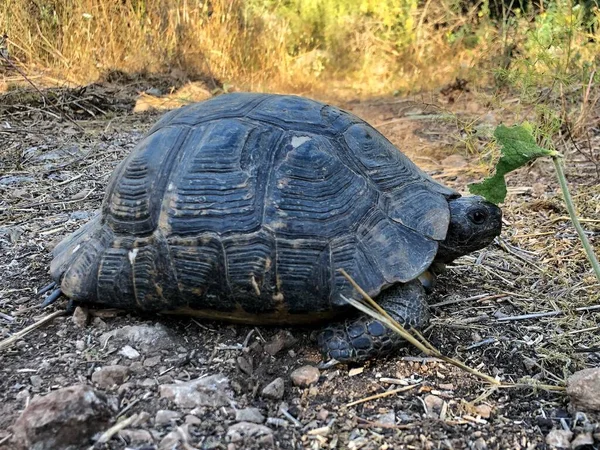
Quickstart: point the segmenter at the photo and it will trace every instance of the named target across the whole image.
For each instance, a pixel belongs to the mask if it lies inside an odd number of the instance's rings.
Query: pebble
[[[111,365],[102,367],[93,373],[91,379],[96,384],[101,388],[106,389],[123,384],[128,376],[129,371],[126,366],[118,365]]]
[[[317,419],[322,421],[326,421],[330,413],[327,409],[323,408],[317,414]]]
[[[273,356],[285,349],[289,348],[295,344],[297,340],[289,331],[285,330],[281,330],[264,346],[264,350],[268,353]]]
[[[488,448],[486,441],[481,437],[474,441],[473,445],[475,449],[476,450],[487,450]]]
[[[75,343],[75,347],[77,351],[82,352],[86,347],[85,341],[83,340],[76,340]]]
[[[119,436],[124,439],[130,444],[143,443],[153,443],[153,438],[149,431],[143,430],[122,430],[119,432]]]
[[[136,359],[140,357],[140,353],[132,347],[128,345],[126,345],[120,350],[119,354],[129,359]]]
[[[50,450],[72,446],[79,446],[91,438],[94,434],[107,428],[113,414],[104,395],[85,385],[76,385],[54,391],[47,395],[33,398],[28,406],[14,424],[13,428],[15,448],[22,449]]]
[[[89,319],[89,314],[88,309],[77,306],[74,311],[72,318],[73,323],[79,328],[83,329],[87,326]]]
[[[100,342],[101,346],[105,345],[107,341],[113,342],[113,339],[126,341],[129,344],[144,351],[167,349],[175,347],[176,345],[168,329],[162,324],[151,325],[143,324],[145,325],[127,326],[105,333],[100,336]]]
[[[33,388],[40,389],[43,383],[43,380],[41,376],[37,375],[32,375],[30,378],[30,382]]]
[[[199,425],[203,422],[197,416],[190,414],[189,414],[185,416],[185,423],[191,425]]]
[[[567,393],[570,398],[571,405],[575,410],[586,411],[600,411],[600,368],[589,368],[577,372],[570,376],[567,381]]]
[[[159,354],[159,356],[149,357],[151,358],[146,358],[143,363],[143,366],[148,367],[154,367],[161,363],[162,358]]]
[[[396,421],[395,412],[392,410],[386,413],[385,413],[378,416],[375,421],[379,424],[386,425],[395,425]]]
[[[249,444],[253,441],[264,446],[274,446],[273,432],[269,427],[251,422],[239,422],[229,427],[227,434],[228,440],[233,443],[244,444]]]
[[[230,398],[228,394],[229,384],[229,380],[223,374],[217,374],[199,378],[186,382],[171,384],[164,384],[159,386],[159,390],[161,398],[165,398],[170,400],[178,406],[182,408],[193,408],[199,406],[219,407],[230,405]]]
[[[485,419],[488,419],[491,415],[492,411],[492,407],[489,405],[485,404],[481,404],[475,407],[476,414],[477,413],[481,418]]]
[[[566,449],[570,447],[570,442],[574,434],[571,431],[559,429],[552,429],[546,437],[546,444],[552,448]]]
[[[440,418],[440,413],[444,403],[443,399],[435,395],[429,394],[423,399],[427,409],[427,416],[433,418]]]
[[[266,386],[262,391],[262,396],[266,397],[271,399],[278,400],[282,399],[285,391],[285,384],[283,379],[279,377],[274,380]]]
[[[247,375],[252,375],[253,371],[252,362],[246,358],[241,356],[237,358],[237,365],[240,370]]]
[[[154,422],[156,426],[161,426],[169,424],[173,421],[175,421],[181,417],[180,413],[176,411],[166,410],[159,410],[156,414]]]
[[[305,365],[293,371],[290,376],[292,381],[294,385],[301,387],[308,387],[316,383],[319,379],[320,374],[319,369],[313,366],[309,365]]]
[[[235,420],[238,422],[243,422],[262,423],[265,421],[265,417],[261,413],[259,409],[254,407],[251,407],[242,409],[236,411],[236,415]]]

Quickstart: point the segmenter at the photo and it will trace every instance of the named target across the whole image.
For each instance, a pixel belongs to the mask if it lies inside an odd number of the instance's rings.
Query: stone
[[[72,318],[72,320],[76,327],[82,329],[86,327],[89,321],[89,314],[88,309],[77,306],[74,311]]]
[[[111,365],[102,367],[94,372],[91,377],[92,381],[101,388],[106,389],[123,384],[127,378],[129,370],[126,366],[118,365]]]
[[[308,387],[316,383],[319,379],[320,374],[319,369],[313,366],[309,365],[305,365],[293,371],[290,376],[293,384],[299,387]]]
[[[119,432],[119,436],[126,440],[129,444],[150,443],[154,442],[152,435],[147,430],[143,430],[122,430]]]
[[[253,443],[261,444],[263,446],[274,446],[273,432],[269,427],[255,423],[245,422],[239,422],[229,427],[226,437],[232,443],[248,446]]]
[[[587,411],[600,411],[600,368],[591,368],[579,371],[570,376],[567,381],[567,387],[566,391],[570,399],[572,408],[576,410]]]
[[[166,410],[159,410],[156,414],[154,424],[155,422],[155,426],[162,426],[170,424],[175,421],[181,417],[180,413],[176,411]]]
[[[585,432],[579,434],[571,441],[570,445],[573,450],[593,448],[594,440],[591,432]]]
[[[392,410],[388,412],[380,415],[376,418],[375,422],[382,425],[387,425],[391,426],[395,425],[396,421],[395,413],[394,410]]]
[[[554,449],[566,449],[570,448],[570,442],[572,438],[573,434],[571,431],[559,429],[552,429],[546,437],[546,444]]]
[[[323,408],[317,414],[317,419],[322,421],[326,421],[330,413],[328,410]]]
[[[253,372],[252,362],[248,359],[242,356],[241,356],[236,359],[237,365],[241,372],[245,373],[247,375],[251,376]]]
[[[154,367],[161,363],[162,357],[159,355],[157,356],[144,359],[143,366],[148,367]]]
[[[182,448],[177,444],[182,443],[187,444],[191,439],[188,429],[189,425],[185,424],[178,427],[174,430],[167,434],[160,442],[158,446],[159,450],[170,450],[178,448]],[[190,448],[190,446],[188,445],[183,448]]]
[[[480,417],[484,419],[488,419],[491,415],[492,411],[492,407],[490,405],[484,404],[480,404],[475,407],[476,412]]]
[[[444,403],[444,400],[441,398],[432,394],[428,394],[423,400],[426,406],[427,411],[426,412],[428,417],[435,418],[440,418],[440,414]]]
[[[33,388],[34,388],[38,389],[42,387],[43,381],[42,377],[38,375],[32,375],[30,378],[30,382]]]
[[[86,346],[86,344],[84,340],[76,340],[75,343],[75,347],[78,352],[81,352],[85,350]]]
[[[170,400],[178,406],[182,408],[193,408],[199,406],[206,406],[213,407],[228,406],[230,403],[229,390],[229,380],[223,374],[217,374],[199,378],[186,382],[171,384],[164,384],[159,386],[160,397]]]
[[[476,450],[487,450],[488,448],[486,441],[481,437],[479,437],[473,442],[473,446],[475,449]]]
[[[289,331],[285,330],[281,330],[264,346],[264,350],[268,353],[273,356],[281,351],[290,347],[294,345],[298,341]]]
[[[271,399],[278,400],[282,399],[285,391],[285,384],[283,379],[279,377],[274,380],[266,386],[262,391],[262,396],[266,397]]]
[[[125,345],[119,352],[120,355],[124,356],[129,359],[137,359],[140,357],[140,353],[132,347],[128,345]]]
[[[143,325],[127,326],[105,333],[100,336],[100,340],[101,346],[104,346],[109,339],[112,343],[114,339],[124,341],[131,345],[144,351],[154,350],[153,351],[172,348],[176,345],[167,328],[161,324],[157,324],[153,326],[145,324]]]
[[[261,413],[259,409],[254,407],[251,407],[242,409],[236,411],[236,415],[235,420],[238,422],[243,422],[262,423],[265,421],[265,417]]]
[[[13,427],[15,449],[49,450],[63,448],[70,445],[77,446],[88,446],[90,438],[96,433],[107,428],[113,413],[107,402],[106,397],[89,386],[83,385],[76,385],[54,391],[45,396],[36,396],[16,421]]]
[[[202,420],[196,416],[191,414],[189,414],[185,416],[185,423],[191,425],[200,425],[202,422]]]

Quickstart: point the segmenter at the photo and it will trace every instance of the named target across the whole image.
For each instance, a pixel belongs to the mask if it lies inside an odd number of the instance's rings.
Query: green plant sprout
[[[499,125],[495,130],[494,135],[501,148],[501,156],[496,165],[496,170],[493,176],[486,178],[482,182],[470,184],[468,189],[472,194],[481,195],[487,200],[496,204],[503,202],[507,193],[505,175],[540,157],[551,157],[554,164],[557,176],[571,221],[576,229],[588,258],[599,281],[600,281],[600,266],[593,249],[580,223],[576,213],[572,198],[568,189],[567,182],[561,163],[562,156],[559,152],[543,148],[537,145],[532,132],[532,126],[527,123],[510,127]]]

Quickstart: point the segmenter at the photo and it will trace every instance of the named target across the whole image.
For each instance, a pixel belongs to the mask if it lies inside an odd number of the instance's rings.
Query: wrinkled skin
[[[441,267],[459,257],[488,246],[501,231],[502,215],[501,209],[479,197],[459,197],[449,201],[450,213],[450,222],[446,239],[440,243],[438,253],[431,269],[416,280],[407,283],[394,285],[380,293],[375,300],[396,320],[406,328],[422,328],[427,324],[429,315],[426,300],[426,292],[432,288],[435,280],[434,272],[439,271]],[[392,353],[403,344],[402,338],[375,319],[365,315],[330,325],[318,335],[318,345],[325,358],[343,362],[358,362]]]

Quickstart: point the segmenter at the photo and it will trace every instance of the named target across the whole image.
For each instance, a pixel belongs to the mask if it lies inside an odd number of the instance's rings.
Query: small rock
[[[153,441],[152,435],[146,430],[122,430],[119,432],[119,436],[125,439],[128,443],[132,444],[141,443],[152,443]]]
[[[235,420],[238,422],[245,422],[262,423],[265,421],[265,417],[263,416],[258,408],[251,407],[242,409],[236,411],[236,416]]]
[[[570,397],[571,405],[575,410],[600,411],[600,368],[591,368],[579,371],[570,376],[567,381],[567,393]]]
[[[237,358],[237,364],[240,370],[247,375],[252,375],[253,371],[252,362],[247,359],[247,358],[241,356]]]
[[[104,396],[88,386],[82,385],[76,385],[54,391],[44,397],[35,397],[13,425],[15,448],[24,449],[47,450],[62,448],[72,445],[78,447],[88,442],[94,434],[108,427],[112,412]]]
[[[577,435],[571,442],[571,447],[573,450],[577,450],[581,448],[592,448],[594,443],[594,439],[591,432],[586,432]]]
[[[30,391],[27,389],[23,389],[17,393],[16,398],[18,400],[25,400],[29,399],[30,395]]]
[[[454,390],[454,385],[450,383],[446,383],[444,384],[439,384],[438,386],[440,390],[450,390],[450,391]]]
[[[262,390],[262,396],[276,400],[282,399],[284,394],[285,388],[285,384],[283,378],[277,378],[270,383]]]
[[[573,434],[571,431],[559,429],[552,429],[546,437],[546,444],[552,448],[566,449],[570,447],[570,442],[572,438]]]
[[[226,436],[230,442],[238,444],[248,444],[255,442],[264,446],[274,446],[273,431],[269,428],[263,425],[247,422],[239,422],[229,427]]]
[[[377,424],[388,425],[395,425],[396,421],[395,412],[392,410],[387,413],[379,415],[376,420]]]
[[[151,416],[147,411],[143,411],[138,414],[138,415],[136,419],[132,422],[131,427],[137,428],[138,427],[145,427],[145,426],[148,422],[150,420]]]
[[[185,423],[191,425],[199,425],[203,422],[197,416],[190,414],[189,414],[185,416]]]
[[[473,445],[476,450],[487,450],[488,448],[487,444],[483,438],[481,437],[480,437],[474,441]]]
[[[292,346],[298,341],[289,331],[285,330],[281,330],[264,346],[264,350],[268,353],[273,356],[279,352]]]
[[[328,410],[323,408],[317,414],[317,419],[322,421],[326,421],[329,414],[329,412]]]
[[[92,321],[92,326],[100,330],[104,330],[108,328],[107,324],[99,317],[94,317],[94,319]]]
[[[79,306],[77,306],[73,314],[72,319],[73,322],[77,327],[82,329],[86,327],[88,323],[89,319],[89,313],[87,309]]]
[[[172,401],[178,406],[184,408],[193,408],[197,406],[204,406],[217,407],[229,405],[230,399],[227,393],[229,386],[229,381],[223,374],[218,374],[196,379],[188,382],[184,382],[176,384],[166,384],[159,386],[160,396],[168,399]]]
[[[129,359],[136,359],[140,357],[140,353],[132,347],[128,345],[125,345],[119,352],[120,355],[124,356]]]
[[[434,418],[440,418],[440,413],[442,409],[444,402],[440,397],[430,394],[423,399],[427,409],[427,416]]]
[[[171,450],[176,448],[180,448],[179,443],[188,443],[191,438],[188,429],[188,425],[184,423],[184,425],[177,427],[177,429],[170,432],[160,441],[159,446],[159,450]]]
[[[162,358],[160,355],[154,357],[146,358],[143,363],[143,366],[148,367],[154,367],[161,363]]]
[[[301,387],[308,387],[311,385],[316,383],[319,379],[320,373],[318,368],[309,365],[305,365],[295,370],[291,373],[291,378],[294,385]]]
[[[42,377],[38,375],[32,375],[30,378],[30,382],[33,388],[34,388],[38,389],[42,387],[43,381]]]
[[[120,385],[124,383],[127,377],[129,371],[126,366],[118,365],[113,365],[109,366],[105,366],[96,371],[92,375],[92,381],[96,384],[101,388],[105,389],[110,388],[115,385]]]
[[[86,344],[84,340],[76,340],[75,343],[75,347],[77,351],[81,352],[86,349]]]
[[[176,411],[166,410],[160,410],[156,412],[155,421],[155,426],[161,426],[169,424],[173,421],[175,421],[181,417],[180,413]]]
[[[482,418],[487,419],[491,416],[492,408],[492,407],[486,404],[481,404],[475,407],[475,409],[476,413]]]
[[[111,342],[115,339],[125,341],[131,345],[144,351],[153,350],[158,350],[171,348],[176,345],[167,328],[161,324],[157,324],[153,326],[146,325],[127,326],[102,334],[100,338],[100,342],[103,347],[110,338]]]

